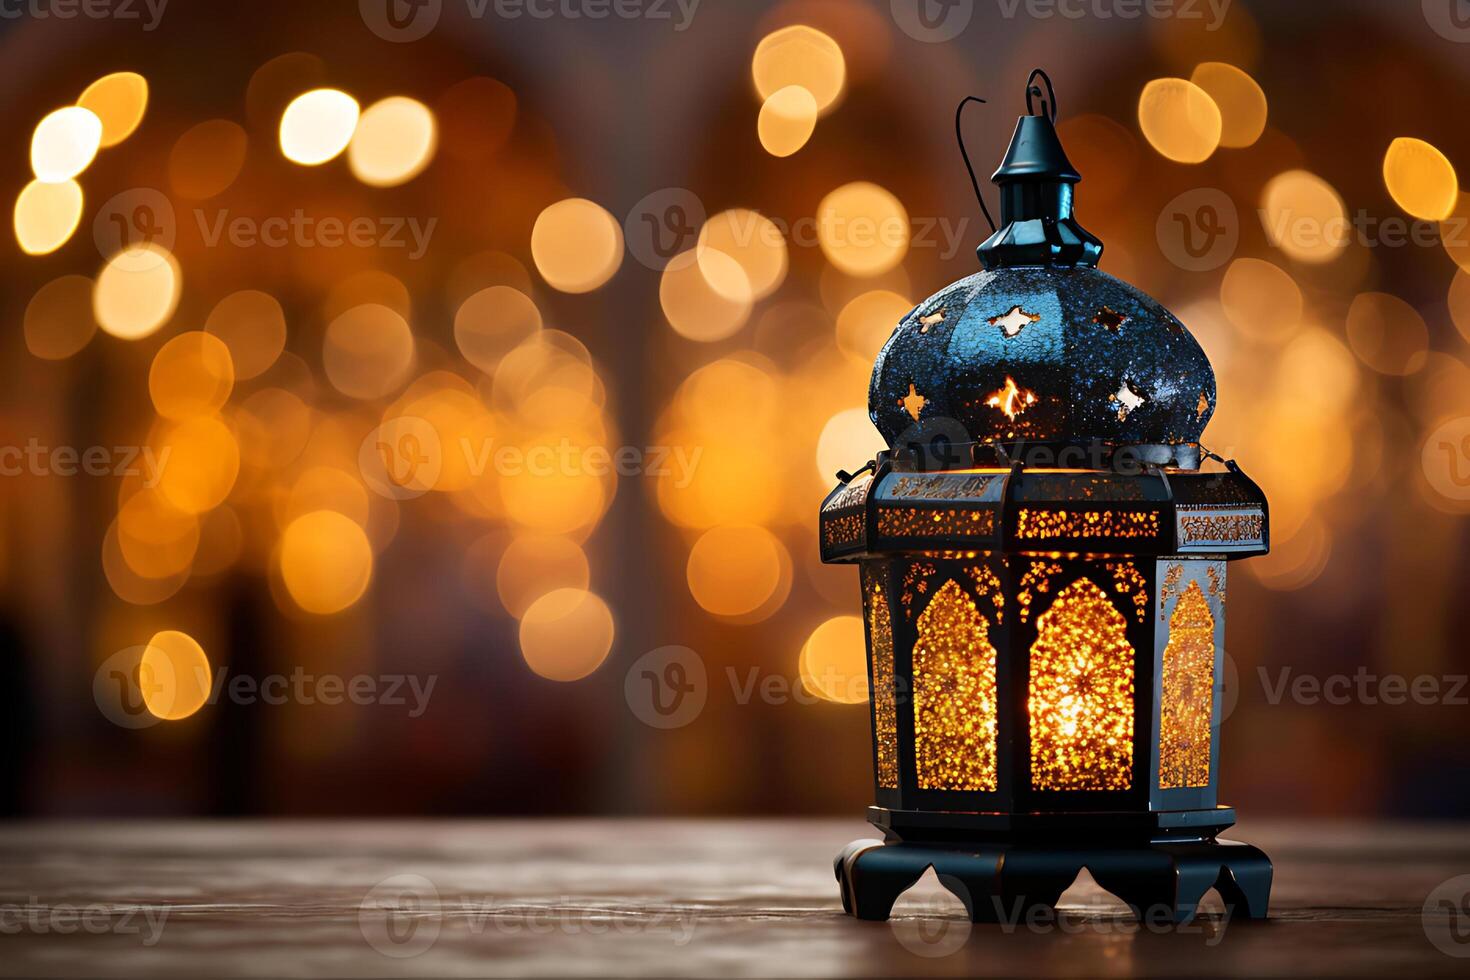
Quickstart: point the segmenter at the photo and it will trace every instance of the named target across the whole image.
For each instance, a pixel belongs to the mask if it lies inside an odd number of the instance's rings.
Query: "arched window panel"
[[[920,790],[995,791],[998,785],[997,736],[997,652],[990,639],[990,623],[971,596],[953,578],[940,587],[918,618],[913,655],[915,758],[916,781]]]
[[[878,786],[887,789],[898,789],[899,782],[893,633],[884,566],[868,564],[863,570],[863,584],[869,643],[872,724],[875,744],[875,770]]]
[[[1191,581],[1180,596],[1169,621],[1168,641],[1162,655],[1158,785],[1160,789],[1197,788],[1210,786],[1216,643],[1216,621],[1199,581]]]
[[[1037,636],[1030,649],[1028,714],[1030,726],[1031,784],[1036,791],[1068,791],[1129,790],[1133,783],[1135,651],[1127,636],[1128,622],[1101,587],[1084,576],[1061,589],[1052,605],[1036,619]]]

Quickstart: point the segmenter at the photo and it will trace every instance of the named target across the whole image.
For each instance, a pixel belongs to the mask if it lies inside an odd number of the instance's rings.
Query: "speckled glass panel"
[[[1131,787],[1135,651],[1126,636],[1126,621],[1101,588],[1082,577],[1060,591],[1051,607],[1037,618],[1037,637],[1030,650],[1029,712],[1032,786],[1040,790],[1125,790]]]
[[[922,790],[993,791],[997,788],[997,744],[996,652],[989,639],[989,623],[958,583],[952,580],[939,589],[918,620],[913,659],[917,783]]]
[[[1169,622],[1169,639],[1162,658],[1162,695],[1159,742],[1159,789],[1206,787],[1210,784],[1211,746],[1215,651],[1215,619],[1199,583],[1192,580],[1178,600]]]

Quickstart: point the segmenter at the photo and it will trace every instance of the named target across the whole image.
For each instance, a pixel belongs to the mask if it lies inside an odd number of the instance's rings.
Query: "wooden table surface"
[[[1246,824],[1233,835],[1264,847],[1277,864],[1270,923],[1229,922],[1212,913],[1185,929],[1138,926],[1086,879],[1064,895],[1065,913],[1056,924],[969,926],[956,903],[929,880],[905,896],[890,923],[862,923],[842,915],[830,859],[847,840],[873,835],[858,820],[584,821],[533,820],[457,822],[240,822],[11,824],[0,829],[0,976],[452,976],[691,975],[776,976],[891,975],[1459,975],[1470,974],[1470,876],[1469,833],[1460,825]]]

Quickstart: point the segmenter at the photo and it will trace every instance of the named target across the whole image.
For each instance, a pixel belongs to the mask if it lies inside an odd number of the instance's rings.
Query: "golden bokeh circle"
[[[1150,81],[1141,92],[1138,107],[1138,117],[1141,130],[1151,146],[1165,158],[1179,163],[1196,164],[1208,159],[1221,143],[1223,124],[1220,108],[1205,90],[1193,82],[1180,78],[1163,78]]]
[[[828,619],[813,630],[802,648],[799,660],[799,672],[803,685],[808,692],[829,701],[845,704],[865,703],[868,699],[868,687],[864,625],[860,616],[844,615]]]
[[[331,615],[349,608],[361,598],[370,583],[374,561],[371,545],[363,528],[349,517],[331,510],[319,510],[299,516],[287,526],[281,537],[278,560],[282,581],[293,601],[304,611],[319,615]]]
[[[844,185],[829,193],[819,204],[816,212],[818,240],[825,256],[836,268],[849,275],[863,277],[878,276],[896,267],[906,255],[910,244],[911,231],[908,213],[898,199],[884,188],[871,182],[859,181]]]
[[[212,686],[212,672],[207,656],[198,642],[186,633],[174,630],[165,630],[154,634],[144,650],[139,667],[139,686],[147,711],[163,720],[180,720],[195,714],[207,702]]]
[[[597,203],[581,198],[571,198],[552,204],[541,212],[534,224],[531,237],[531,251],[536,267],[548,284],[561,291],[574,294],[589,292],[605,284],[617,271],[623,258],[624,244],[622,229],[617,220]]]
[[[532,671],[547,679],[563,682],[575,681],[589,675],[603,663],[611,649],[615,632],[614,620],[606,603],[595,593],[583,589],[559,588],[542,595],[529,606],[521,620],[519,631],[519,642],[523,658]]]

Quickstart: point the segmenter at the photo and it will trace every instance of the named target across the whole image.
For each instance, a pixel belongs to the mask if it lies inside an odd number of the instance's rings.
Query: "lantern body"
[[[1019,828],[1088,828],[1090,816],[1106,812],[1112,825],[1150,831],[1229,826],[1231,813],[1217,807],[1218,746],[1223,683],[1227,556],[1263,550],[1266,514],[1254,485],[1239,473],[1138,475],[1017,468],[920,473],[891,468],[880,477],[862,477],[833,492],[821,511],[824,560],[858,564],[867,634],[874,765],[875,823],[910,840],[949,839],[976,834],[1002,837]]]
[[[835,863],[846,909],[864,918],[885,918],[898,894],[931,866],[978,920],[1002,913],[1006,902],[1050,906],[1083,867],[1142,916],[1162,905],[1174,919],[1189,919],[1206,890],[1216,887],[1234,912],[1264,916],[1272,868],[1256,848],[1217,839],[1235,815],[1217,799],[1225,662],[1226,563],[1268,551],[1268,508],[1262,491],[1232,462],[1207,472],[1200,437],[1215,407],[1215,379],[1206,355],[1182,323],[1149,296],[1094,268],[1103,247],[1072,218],[1072,170],[1048,117],[1023,116],[1000,171],[1003,226],[979,250],[985,270],[939,291],[903,318],[877,358],[869,394],[870,415],[890,446],[855,477],[845,475],[820,508],[822,560],[857,565],[866,624],[876,802],[867,815],[885,838],[851,844]]]

